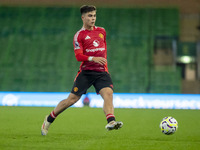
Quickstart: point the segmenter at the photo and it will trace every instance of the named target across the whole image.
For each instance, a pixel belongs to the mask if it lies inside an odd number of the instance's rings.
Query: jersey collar
[[[92,31],[96,29],[96,25],[95,27],[94,25],[93,30],[89,30],[83,27],[82,26],[82,30]]]

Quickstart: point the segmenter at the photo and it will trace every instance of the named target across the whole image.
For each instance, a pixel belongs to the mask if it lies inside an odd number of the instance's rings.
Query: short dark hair
[[[81,15],[85,13],[92,12],[90,11],[95,11],[96,9],[96,7],[92,5],[84,5],[80,7],[80,11]]]

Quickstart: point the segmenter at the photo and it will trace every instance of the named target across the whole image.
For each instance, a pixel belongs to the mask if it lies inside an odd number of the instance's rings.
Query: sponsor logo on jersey
[[[93,43],[94,46],[97,47],[99,46],[99,41],[98,40],[94,40]]]
[[[75,49],[80,49],[79,43],[76,41],[75,44]]]
[[[103,51],[106,49],[104,48],[96,48],[94,49],[86,49],[86,52],[90,52]]]
[[[87,35],[85,39],[85,40],[90,39],[91,39],[90,36]]]
[[[99,37],[103,39],[104,37],[105,36],[101,33],[100,32]]]

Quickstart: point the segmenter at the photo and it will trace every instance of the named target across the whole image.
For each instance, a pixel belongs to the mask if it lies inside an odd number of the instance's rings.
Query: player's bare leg
[[[81,96],[78,96],[72,93],[70,93],[67,99],[65,99],[59,102],[59,103],[51,113],[50,115],[45,117],[44,121],[41,128],[41,134],[43,135],[47,135],[48,131],[49,128],[51,124],[59,114],[69,107],[75,103],[79,100]]]
[[[70,93],[67,99],[65,99],[59,102],[59,104],[55,107],[54,112],[55,116],[57,116],[63,111],[69,107],[74,104],[79,100],[81,96],[76,95],[72,93]]]
[[[104,100],[103,110],[105,114],[105,115],[110,114],[114,114],[113,98],[113,90],[111,88],[107,87],[102,89],[101,89],[99,93],[100,93],[100,94]]]
[[[115,119],[114,113],[113,98],[113,90],[111,88],[107,87],[105,88],[104,88],[100,90],[100,94],[104,100],[103,110],[106,116],[108,124],[107,124],[105,128],[108,130],[118,129],[122,127],[123,125],[123,123],[121,122],[116,122]]]

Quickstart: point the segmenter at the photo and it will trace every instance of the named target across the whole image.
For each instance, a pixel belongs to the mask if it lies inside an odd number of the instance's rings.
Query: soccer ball
[[[161,132],[167,135],[170,135],[175,133],[178,128],[178,123],[175,118],[171,117],[167,117],[163,118],[164,119],[160,122],[160,126]]]

